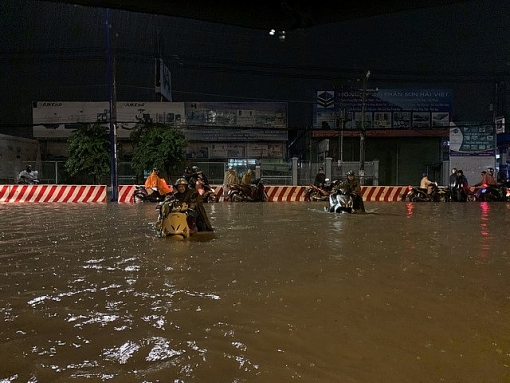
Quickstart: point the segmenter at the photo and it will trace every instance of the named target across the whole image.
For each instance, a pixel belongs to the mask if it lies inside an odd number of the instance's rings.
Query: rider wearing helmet
[[[481,180],[473,186],[477,187],[483,185],[489,185],[489,186],[493,185],[497,185],[497,182],[492,175],[491,173],[490,175],[490,169],[493,169],[489,167],[489,172],[485,171],[485,170],[481,172]]]
[[[191,167],[191,169],[187,168],[187,173],[186,171],[184,177],[188,182],[189,186],[195,188],[196,183],[199,178],[202,180],[203,184],[208,185],[209,185],[208,179],[198,167],[198,166],[195,165]]]
[[[457,180],[458,184],[462,187],[464,192],[466,195],[469,194],[470,190],[468,182],[467,177],[464,175],[463,170],[459,169],[458,171],[457,169]]]
[[[179,178],[174,185],[177,190],[174,194],[174,196],[181,204],[184,203],[188,204],[189,214],[196,218],[198,231],[213,231],[213,229],[208,218],[205,210],[203,206],[202,197],[195,189],[188,187],[188,181],[184,178]]]
[[[365,212],[365,210],[361,190],[361,186],[360,181],[356,180],[354,171],[349,171],[347,174],[347,180],[343,181],[338,187],[339,188],[345,189],[347,193],[351,194],[353,198],[353,207],[355,211]]]
[[[451,188],[453,188],[457,185],[458,179],[457,169],[456,168],[452,168],[451,173],[449,179],[449,184]]]

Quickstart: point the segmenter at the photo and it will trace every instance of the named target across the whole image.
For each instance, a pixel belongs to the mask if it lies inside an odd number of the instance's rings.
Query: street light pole
[[[371,73],[369,69],[363,78],[362,99],[361,114],[361,120],[360,143],[360,169],[359,173],[360,179],[362,185],[364,184],[365,170],[365,117],[366,101],[366,97],[367,83]]]
[[[340,123],[338,127],[339,132],[338,141],[339,149],[338,166],[340,166],[343,161],[343,131],[345,116],[345,111],[344,109],[340,109],[340,117],[339,119]]]

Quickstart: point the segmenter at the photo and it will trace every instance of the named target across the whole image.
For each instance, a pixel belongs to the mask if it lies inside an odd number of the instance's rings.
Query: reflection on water
[[[154,236],[155,206],[146,204],[0,204],[0,273],[1,362],[0,382],[57,382],[80,381],[137,382],[282,382],[297,380],[305,382],[507,382],[510,373],[509,278],[508,229],[510,221],[510,204],[367,203],[368,215],[325,214],[321,204],[299,203],[234,204],[220,203],[206,206],[216,232],[199,234],[183,242]]]

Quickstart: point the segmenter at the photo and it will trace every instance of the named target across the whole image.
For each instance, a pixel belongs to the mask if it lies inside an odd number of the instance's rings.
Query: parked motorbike
[[[412,202],[446,202],[450,200],[450,191],[447,189],[449,188],[441,187],[434,183],[431,194],[428,194],[426,188],[421,188],[417,187],[409,186],[407,195],[406,196],[407,201]]]
[[[355,213],[354,204],[354,200],[351,194],[347,193],[345,189],[339,188],[328,196],[329,202],[329,206],[324,209],[329,212],[342,213]]]
[[[142,185],[135,185],[135,189],[133,193],[133,199],[135,203],[142,202],[149,202],[156,203],[161,202],[165,200],[165,196],[160,194],[156,188],[147,188]]]
[[[330,194],[335,186],[339,184],[340,180],[336,180],[331,183],[324,185],[324,188],[321,188],[311,183],[307,188],[305,192],[305,201],[309,201],[313,202],[320,201],[327,201]],[[330,179],[325,179],[327,183]]]
[[[31,171],[30,173],[25,170],[24,170],[19,173],[18,180],[18,184],[23,184],[34,185],[39,184],[38,175],[38,171]]]
[[[467,202],[471,193],[466,191],[466,188],[460,183],[456,183],[452,185],[451,185],[449,189],[448,190],[450,198],[450,201],[455,202]]]
[[[265,190],[265,186],[263,184],[261,179],[257,179],[254,184],[250,185],[239,184],[231,185],[228,194],[228,200],[232,202],[268,202],[269,198]]]
[[[196,233],[198,230],[195,217],[190,214],[186,203],[179,203],[179,201],[175,199],[171,199],[160,203],[157,205],[158,213],[158,218],[156,224],[156,232],[159,237],[163,237],[170,236],[179,239],[185,239],[190,237],[190,235]]]

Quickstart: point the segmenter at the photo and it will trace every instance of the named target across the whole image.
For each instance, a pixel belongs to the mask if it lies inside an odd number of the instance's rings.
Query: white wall
[[[39,144],[37,140],[18,137],[0,134],[0,183],[13,183],[17,182],[19,172],[26,167],[27,164],[31,164],[33,169],[40,171],[41,163],[41,157]]]

